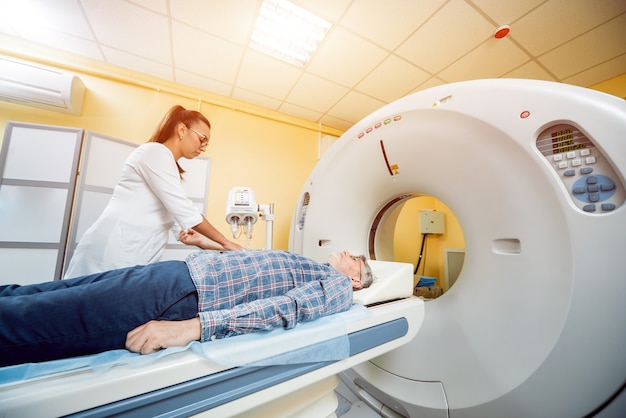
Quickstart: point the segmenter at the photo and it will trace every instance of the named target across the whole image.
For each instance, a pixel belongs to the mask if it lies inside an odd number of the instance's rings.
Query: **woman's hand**
[[[187,245],[193,245],[206,250],[218,250],[222,251],[227,250],[244,250],[244,247],[235,242],[226,240],[224,245],[222,245],[210,239],[204,235],[192,229],[179,232],[179,241]]]
[[[226,248],[210,239],[198,232],[193,229],[188,229],[180,232],[178,239],[181,242],[187,245],[193,245],[205,250],[225,250]]]
[[[178,239],[181,242],[187,245],[193,245],[202,248],[201,245],[206,238],[201,234],[192,229],[188,229],[180,232]]]

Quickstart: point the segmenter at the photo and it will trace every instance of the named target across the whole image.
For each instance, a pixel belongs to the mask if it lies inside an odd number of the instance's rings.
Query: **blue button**
[[[601,206],[602,210],[605,211],[611,211],[615,209],[616,207],[616,205],[612,203],[603,203]]]
[[[617,186],[614,180],[607,176],[599,174],[597,174],[577,178],[569,191],[574,198],[585,203],[607,202],[617,191]],[[583,188],[589,193],[579,193],[577,188]],[[594,194],[593,198],[590,194]]]
[[[573,193],[576,194],[581,194],[586,193],[586,189],[583,187],[574,187],[573,189]]]
[[[593,172],[593,168],[589,167],[584,167],[580,169],[580,173],[581,175],[585,175],[589,174]]]
[[[567,170],[562,174],[567,177],[572,177],[576,175],[575,170],[573,170],[569,169],[571,170]]]
[[[583,211],[590,212],[595,212],[596,210],[596,205],[593,204],[583,205]]]

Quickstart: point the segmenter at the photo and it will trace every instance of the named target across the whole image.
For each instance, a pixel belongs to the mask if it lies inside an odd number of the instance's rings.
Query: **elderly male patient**
[[[205,341],[277,327],[292,328],[298,323],[351,309],[353,290],[369,286],[372,281],[371,270],[363,256],[354,256],[346,251],[330,255],[327,263],[319,263],[303,256],[279,250],[255,251],[200,251],[190,254],[185,261],[168,261],[116,270],[70,279],[25,286],[10,285],[0,287],[0,366],[44,361],[125,348],[145,355],[170,346],[181,346],[195,340]]]

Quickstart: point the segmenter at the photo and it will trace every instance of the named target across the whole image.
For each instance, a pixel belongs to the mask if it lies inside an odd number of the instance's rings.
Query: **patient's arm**
[[[288,329],[292,328],[299,322],[304,322],[314,320],[324,316],[348,310],[352,307],[352,285],[349,278],[339,272],[329,275],[324,280],[316,280],[302,284],[290,290],[283,295],[257,299],[249,302],[239,304],[230,309],[204,311],[198,312],[202,325],[202,342],[210,341],[213,337],[222,338],[246,333],[269,330],[278,327]]]
[[[171,346],[183,346],[192,341],[200,340],[201,334],[201,326],[200,319],[197,317],[192,319],[179,321],[151,321],[134,329],[127,334],[126,344],[126,348],[131,351],[143,354],[149,354]]]

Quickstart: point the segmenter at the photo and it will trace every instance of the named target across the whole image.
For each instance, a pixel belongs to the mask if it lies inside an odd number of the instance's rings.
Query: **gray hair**
[[[367,261],[366,257],[362,255],[356,257],[362,261],[363,261],[363,267],[361,271],[361,287],[358,289],[364,289],[370,287],[373,282],[374,278],[371,268]]]

